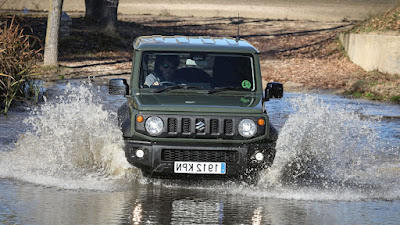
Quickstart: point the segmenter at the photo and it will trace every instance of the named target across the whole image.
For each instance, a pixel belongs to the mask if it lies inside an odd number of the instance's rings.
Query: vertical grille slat
[[[210,122],[210,130],[211,134],[217,134],[221,133],[219,131],[219,120],[217,119],[211,119]]]
[[[224,133],[227,135],[233,135],[233,123],[232,119],[225,119],[224,122]]]
[[[175,118],[168,118],[168,131],[169,133],[173,133],[177,132],[177,119]]]
[[[190,127],[191,129],[191,119],[189,118],[183,118],[182,121],[182,133],[187,134],[189,134],[191,130]]]

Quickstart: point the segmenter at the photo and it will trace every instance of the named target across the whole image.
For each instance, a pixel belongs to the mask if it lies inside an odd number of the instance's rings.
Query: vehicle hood
[[[154,93],[142,93],[140,94],[134,95],[132,99],[133,103],[139,111],[150,111],[173,112],[204,112],[211,113],[209,112],[222,113],[263,113],[262,101],[262,97],[253,93],[244,95],[232,95],[210,94],[203,93],[199,94],[188,94],[178,93],[174,94]]]

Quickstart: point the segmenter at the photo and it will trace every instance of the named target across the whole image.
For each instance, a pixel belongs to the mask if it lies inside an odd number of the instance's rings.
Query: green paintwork
[[[136,39],[134,43],[134,49],[142,51],[179,51],[212,52],[232,53],[236,53],[255,54],[260,52],[257,49],[245,40],[242,39],[237,42],[232,38],[220,37],[222,38],[210,37],[198,37],[176,36],[143,36]]]
[[[255,91],[257,94],[262,95],[264,91],[262,87],[261,71],[259,61],[259,51],[246,40],[241,39],[237,42],[232,38],[195,37],[173,36],[144,36],[136,38],[133,45],[134,49],[132,64],[132,73],[130,83],[131,95],[133,96],[140,92],[139,81],[142,54],[146,51],[187,52],[204,52],[246,54],[251,55],[253,58],[256,88]]]
[[[131,138],[135,140],[183,142],[224,143],[239,144],[255,142],[266,142],[269,134],[269,118],[264,110],[264,106],[262,82],[259,60],[259,51],[248,42],[242,39],[238,41],[232,38],[193,37],[173,36],[143,36],[136,39],[133,44],[134,49],[132,65],[132,73],[130,81],[130,96],[128,96],[128,101],[131,114],[131,120],[134,121],[136,113],[141,113],[183,115],[199,115],[248,116],[259,116],[266,119],[268,128],[265,135],[259,137],[246,140],[199,139],[183,138],[173,138],[168,139],[148,136],[143,135],[135,132],[134,122],[131,125]],[[168,52],[195,52],[241,54],[250,55],[253,59],[253,65],[255,82],[256,86],[253,91],[225,91],[212,94],[206,94],[207,90],[185,90],[181,89],[157,93],[153,93],[151,89],[139,89],[139,79],[142,55],[145,51]],[[249,85],[245,82],[242,84],[244,88]]]
[[[161,93],[156,94],[150,92],[144,93],[134,96],[132,100],[134,101],[138,111],[151,111],[174,112],[197,112],[220,113],[243,113],[252,114],[257,113],[262,114],[262,97],[255,94],[249,94],[245,92],[239,92],[243,94],[236,93],[232,94],[209,94],[202,92],[197,93],[193,92]]]

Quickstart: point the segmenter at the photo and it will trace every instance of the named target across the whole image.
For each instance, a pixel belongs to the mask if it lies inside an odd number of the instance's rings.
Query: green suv
[[[135,39],[131,76],[129,82],[125,79],[114,79],[109,81],[109,94],[124,95],[128,101],[118,109],[118,121],[123,133],[126,157],[131,164],[141,169],[146,176],[170,178],[207,178],[216,179],[228,177],[256,178],[259,171],[271,165],[274,159],[277,132],[270,122],[263,104],[271,98],[281,98],[283,94],[283,86],[279,83],[269,83],[263,91],[259,59],[259,51],[247,41],[225,38],[170,36],[143,36]]]

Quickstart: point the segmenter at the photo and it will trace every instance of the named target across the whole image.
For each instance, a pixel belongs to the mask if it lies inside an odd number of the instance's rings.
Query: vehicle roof
[[[139,37],[134,41],[133,45],[134,49],[138,50],[149,51],[190,51],[213,52],[243,53],[250,53],[252,54],[260,52],[256,48],[244,39],[239,39],[237,42],[234,38],[228,37],[212,37],[178,36],[155,36],[143,36]]]

